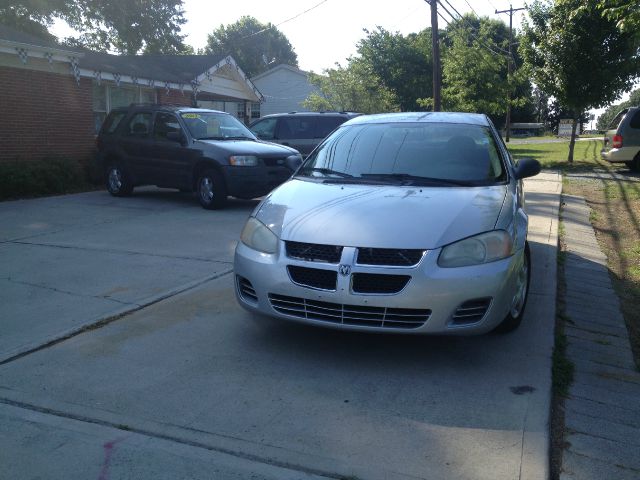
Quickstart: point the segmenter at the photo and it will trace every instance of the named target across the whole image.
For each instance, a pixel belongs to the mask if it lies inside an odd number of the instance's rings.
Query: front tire
[[[114,196],[130,196],[133,190],[133,185],[129,176],[125,169],[119,164],[115,163],[110,165],[106,170],[106,188],[109,193]]]
[[[528,242],[525,243],[523,264],[521,269],[517,276],[517,280],[518,284],[510,307],[510,311],[502,322],[496,327],[495,331],[499,333],[508,333],[514,331],[520,326],[525,309],[528,297],[530,282],[531,269],[530,250]]]
[[[222,208],[226,204],[227,194],[225,184],[220,174],[214,170],[209,169],[204,171],[199,177],[197,183],[197,187],[198,199],[202,207],[209,210]]]

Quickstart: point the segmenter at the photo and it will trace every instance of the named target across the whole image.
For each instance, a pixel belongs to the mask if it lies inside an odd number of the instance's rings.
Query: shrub
[[[87,181],[87,171],[79,162],[67,158],[55,157],[47,157],[37,161],[15,161],[0,163],[0,200],[55,194],[68,193],[92,188]]]

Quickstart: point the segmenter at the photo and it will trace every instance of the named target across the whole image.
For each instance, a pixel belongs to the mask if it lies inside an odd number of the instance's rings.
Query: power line
[[[275,25],[271,25],[261,30],[241,38],[241,40],[257,35],[266,31],[272,28],[276,28],[290,21],[294,20],[303,15],[315,9],[328,1],[329,0],[322,0],[322,1],[304,11],[293,16]]]
[[[464,17],[460,16],[459,18],[452,14],[442,2],[441,0],[437,0],[451,18],[452,20],[457,21],[466,25],[470,29],[469,34],[482,46],[488,50],[495,55],[502,56],[506,54],[510,54],[510,52],[494,44],[494,49],[487,43],[477,35],[473,32],[474,28],[473,25],[469,24]],[[460,15],[455,9],[447,0],[443,0],[455,11]],[[495,47],[499,52],[494,50]],[[449,25],[449,22],[446,23]]]
[[[468,0],[464,0],[465,2],[474,13],[478,18],[479,16],[477,12],[472,6],[469,2]]]

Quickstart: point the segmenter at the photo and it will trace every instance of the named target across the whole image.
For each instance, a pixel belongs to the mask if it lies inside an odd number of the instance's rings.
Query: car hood
[[[268,142],[245,140],[198,140],[196,141],[207,146],[206,147],[216,151],[216,152],[231,155],[254,155],[262,157],[276,156],[279,157],[293,155],[298,153],[294,148]]]
[[[282,239],[301,242],[359,247],[422,249],[434,249],[472,235],[493,229],[500,213],[507,187],[503,185],[476,187],[420,187],[350,184],[334,184],[292,179],[275,190],[256,208],[255,217],[269,227]]]

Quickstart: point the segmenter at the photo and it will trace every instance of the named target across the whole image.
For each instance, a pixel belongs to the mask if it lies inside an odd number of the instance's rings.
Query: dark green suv
[[[112,110],[105,120],[97,139],[98,161],[105,173],[107,190],[114,196],[130,195],[135,186],[148,184],[196,192],[200,203],[206,209],[221,208],[229,195],[245,199],[263,196],[288,179],[303,159],[293,148],[259,140],[236,118],[226,113],[213,110],[155,105],[133,105]]]

